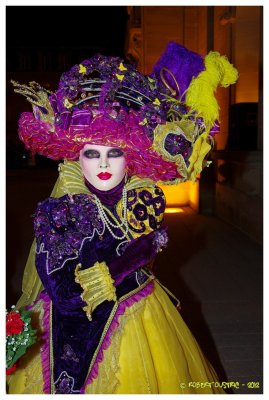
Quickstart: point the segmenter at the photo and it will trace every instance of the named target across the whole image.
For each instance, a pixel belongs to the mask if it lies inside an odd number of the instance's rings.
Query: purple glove
[[[112,277],[115,281],[115,285],[118,285],[128,275],[139,268],[148,264],[161,249],[162,247],[166,247],[168,239],[167,232],[166,234],[167,227],[163,227],[146,235],[142,235],[138,238],[130,242],[122,256],[121,256],[113,261],[108,265],[109,270]]]

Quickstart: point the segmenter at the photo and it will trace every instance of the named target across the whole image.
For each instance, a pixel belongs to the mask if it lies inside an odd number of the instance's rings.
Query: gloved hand
[[[110,273],[115,282],[114,284],[117,285],[130,273],[147,264],[153,259],[156,254],[162,250],[162,247],[166,247],[168,239],[167,232],[167,227],[163,227],[146,235],[142,235],[138,238],[133,240],[130,242],[122,256],[119,257],[112,261],[108,266]]]

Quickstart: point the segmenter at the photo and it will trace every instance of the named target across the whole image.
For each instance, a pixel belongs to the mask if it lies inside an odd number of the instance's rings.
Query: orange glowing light
[[[168,207],[167,209],[166,207],[165,213],[181,213],[185,211],[181,208],[177,207]]]
[[[165,195],[167,208],[170,209],[184,207],[190,207],[197,211],[198,211],[199,199],[199,181],[193,182],[188,181],[188,182],[181,183],[173,185],[160,185]]]

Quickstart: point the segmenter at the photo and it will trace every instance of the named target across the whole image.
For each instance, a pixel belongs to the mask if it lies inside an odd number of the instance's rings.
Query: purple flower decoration
[[[142,200],[145,205],[149,206],[151,204],[152,200],[152,195],[149,191],[145,190],[142,190],[138,195],[141,200]]]
[[[166,137],[165,141],[164,146],[167,152],[173,156],[180,154],[182,155],[186,162],[189,158],[192,152],[192,143],[187,140],[183,135],[173,134],[175,133],[169,133]]]
[[[152,203],[155,211],[155,215],[158,216],[164,212],[165,208],[165,202],[163,198],[164,197],[158,196],[152,200]]]
[[[133,212],[135,216],[138,221],[143,221],[147,219],[148,215],[146,206],[141,204],[136,204],[133,210]]]

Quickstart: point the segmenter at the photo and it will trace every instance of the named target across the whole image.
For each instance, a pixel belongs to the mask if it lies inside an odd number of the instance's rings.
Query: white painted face
[[[90,144],[86,144],[80,152],[80,164],[82,169],[82,173],[89,183],[99,190],[107,191],[118,185],[124,177],[126,164],[124,153],[120,148],[98,145]]]

